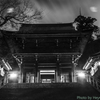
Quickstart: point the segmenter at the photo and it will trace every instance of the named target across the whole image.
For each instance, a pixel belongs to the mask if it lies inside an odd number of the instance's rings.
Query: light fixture
[[[54,72],[55,74],[55,70],[40,70],[40,72]]]
[[[78,77],[83,78],[85,78],[85,72],[81,71],[77,73]]]
[[[54,75],[55,74],[55,70],[40,70],[40,74],[43,75],[52,75],[53,74]]]
[[[100,61],[98,61],[98,65],[100,66]]]
[[[40,73],[40,75],[54,75],[56,73]]]

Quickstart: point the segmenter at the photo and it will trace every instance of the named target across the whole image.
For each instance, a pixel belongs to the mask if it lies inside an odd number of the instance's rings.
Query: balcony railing
[[[94,79],[96,78],[91,78],[91,82],[90,82],[94,88],[96,88],[100,93],[100,80]]]

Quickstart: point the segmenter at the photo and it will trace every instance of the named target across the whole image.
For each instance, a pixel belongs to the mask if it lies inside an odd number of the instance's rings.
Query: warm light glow
[[[100,60],[98,63],[99,67],[100,65]]]
[[[42,75],[54,75],[56,73],[39,73]]]
[[[16,79],[18,77],[18,73],[16,72],[12,72],[8,75],[10,75],[9,78],[12,79]]]
[[[48,75],[55,74],[55,70],[40,70],[40,74],[43,75]]]
[[[55,70],[40,70],[40,74],[42,72],[55,72]]]
[[[85,73],[83,72],[78,72],[78,77],[85,78]]]

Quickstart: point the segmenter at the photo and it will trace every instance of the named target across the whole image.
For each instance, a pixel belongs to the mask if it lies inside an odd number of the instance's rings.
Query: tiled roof
[[[22,33],[55,33],[62,32],[66,32],[69,31],[67,32],[75,31],[73,25],[72,27],[72,23],[62,23],[64,24],[60,23],[62,24],[23,24],[20,29],[19,31]]]

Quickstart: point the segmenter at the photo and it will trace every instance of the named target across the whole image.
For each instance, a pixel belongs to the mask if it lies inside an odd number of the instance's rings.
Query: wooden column
[[[56,74],[56,82],[59,82],[59,73],[60,75],[59,70],[59,55],[57,55],[57,60],[56,65],[57,63]]]
[[[38,72],[38,55],[35,55],[36,59],[36,63],[35,74],[35,82],[38,83],[38,77],[39,79]]]

